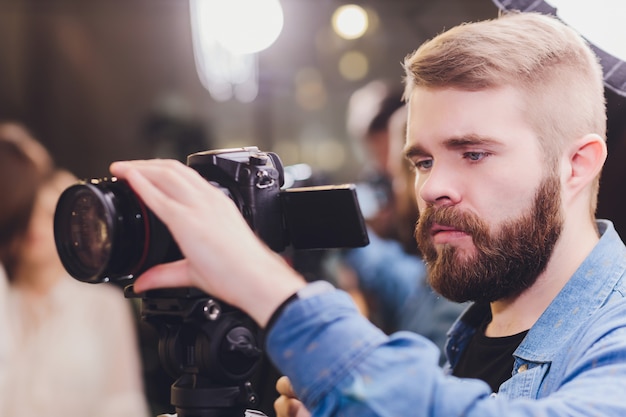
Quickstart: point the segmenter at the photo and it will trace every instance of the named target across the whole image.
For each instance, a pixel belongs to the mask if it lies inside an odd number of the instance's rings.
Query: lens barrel
[[[61,195],[57,204],[54,221],[54,234],[58,253],[65,268],[76,280],[93,283],[132,280],[151,266],[181,258],[180,252],[166,227],[145,205],[134,193],[126,182],[113,179],[95,179],[69,187]]]

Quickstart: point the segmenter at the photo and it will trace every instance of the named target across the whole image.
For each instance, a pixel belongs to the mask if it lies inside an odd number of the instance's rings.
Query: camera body
[[[276,153],[264,152],[259,152],[255,146],[246,148],[199,152],[188,156],[187,165],[194,169],[203,177],[226,193],[235,203],[248,224],[263,241],[273,250],[279,252],[283,251],[288,244],[288,233],[284,226],[281,202],[279,197],[284,180],[282,163]]]
[[[355,185],[349,184],[283,189],[284,171],[279,157],[275,153],[259,151],[257,146],[199,152],[188,156],[187,164],[232,199],[251,228],[273,251],[281,252],[288,246],[298,249],[319,249],[366,246],[369,242],[366,227],[357,199]],[[113,179],[93,179],[71,186],[60,196],[55,213],[54,226],[55,241],[60,258],[68,272],[76,279],[91,283],[131,280],[154,265],[178,259],[182,256],[168,229],[137,196],[125,182]]]

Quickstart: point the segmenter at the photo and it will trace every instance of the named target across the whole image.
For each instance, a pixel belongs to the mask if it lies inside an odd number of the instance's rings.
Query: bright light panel
[[[577,31],[590,42],[606,52],[626,62],[626,42],[622,32],[626,10],[626,1],[622,0],[547,0],[550,5],[557,8],[557,15],[566,23]]]
[[[191,17],[196,19],[199,25],[223,47],[234,54],[246,54],[259,52],[267,48],[276,40],[283,28],[283,10],[278,0],[191,0],[195,2],[197,15]]]
[[[278,0],[190,0],[190,11],[194,56],[197,71],[201,82],[216,101],[227,101],[233,97],[242,102],[252,102],[258,94],[258,59],[256,53],[270,46],[278,38],[283,26],[283,12]]]

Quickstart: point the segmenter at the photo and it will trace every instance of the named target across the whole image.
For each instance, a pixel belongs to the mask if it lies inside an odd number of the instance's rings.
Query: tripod
[[[253,320],[241,311],[198,290],[193,288],[154,290],[138,296],[130,285],[125,288],[125,297],[130,298],[141,298],[141,318],[155,327],[159,334],[158,352],[161,365],[170,376],[177,378],[171,387],[171,404],[175,409],[178,417],[243,417],[248,409],[259,402],[248,379],[252,376],[261,357],[260,332]]]

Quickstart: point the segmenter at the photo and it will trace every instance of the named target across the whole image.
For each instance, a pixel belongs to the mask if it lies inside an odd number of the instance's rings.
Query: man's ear
[[[603,138],[596,134],[587,134],[571,144],[568,154],[568,164],[569,168],[565,179],[565,183],[570,189],[575,194],[594,181],[597,176],[601,171],[607,157],[607,148],[606,143]]]

